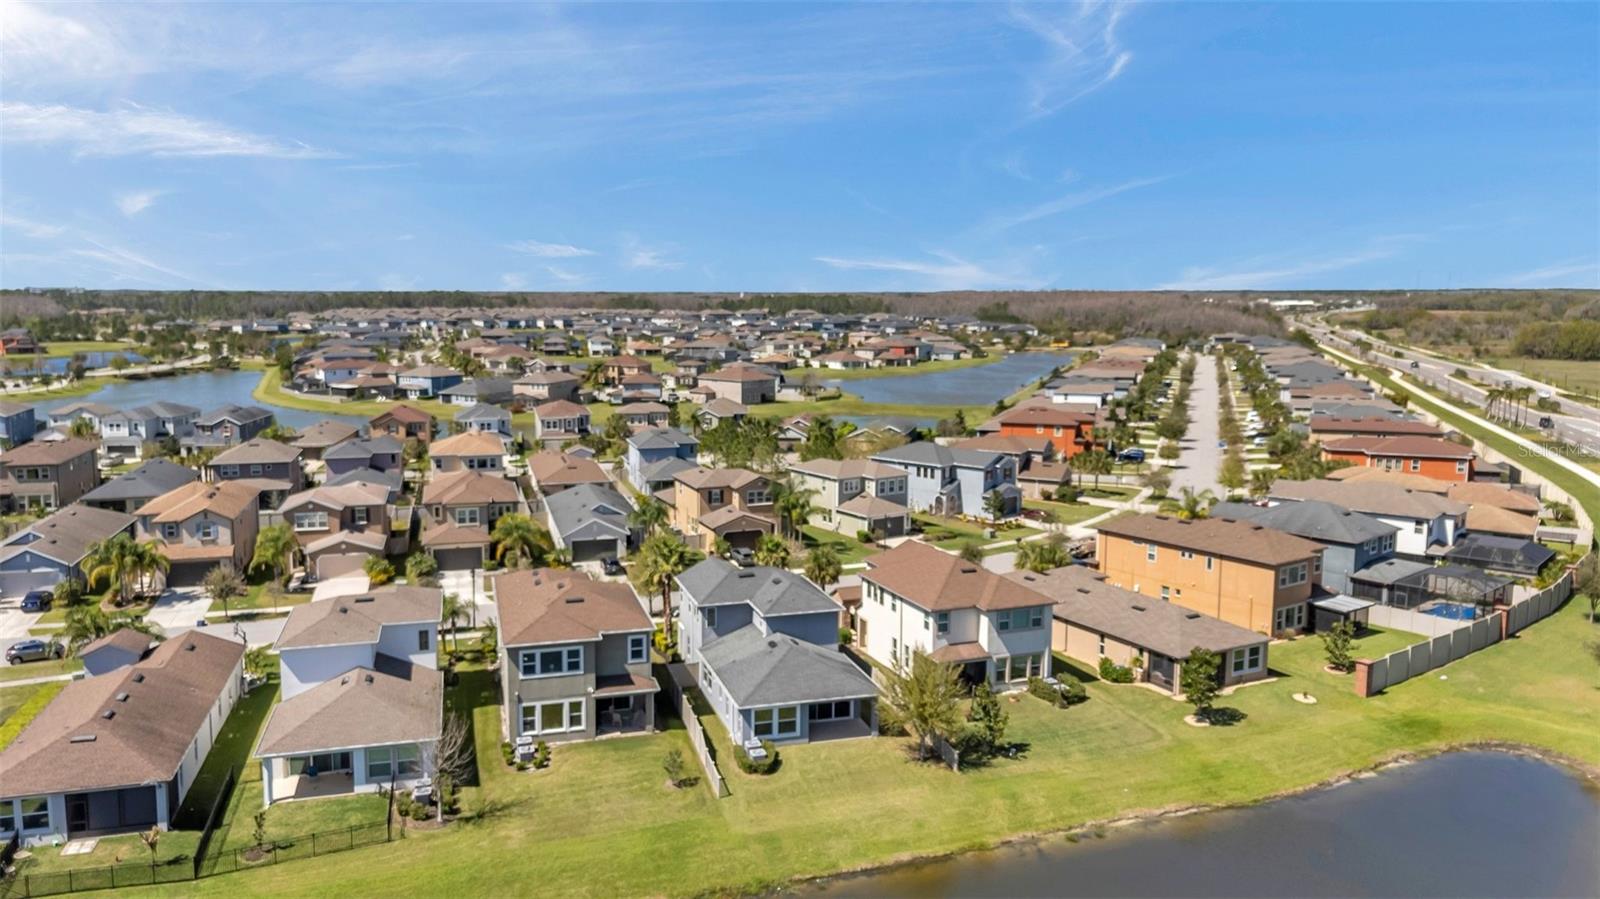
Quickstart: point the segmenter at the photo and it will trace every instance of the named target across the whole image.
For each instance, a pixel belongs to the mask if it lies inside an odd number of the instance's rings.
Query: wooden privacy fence
[[[1407,630],[1427,635],[1428,639],[1374,660],[1356,660],[1354,684],[1356,695],[1369,697],[1506,639],[1558,610],[1572,594],[1577,577],[1597,563],[1591,552],[1549,587],[1515,598],[1509,606],[1499,607],[1485,617],[1460,622],[1413,611],[1379,606],[1371,610],[1369,622],[1377,626]]]

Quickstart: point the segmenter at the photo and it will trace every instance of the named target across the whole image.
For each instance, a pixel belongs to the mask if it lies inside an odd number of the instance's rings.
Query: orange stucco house
[[[1322,458],[1329,461],[1344,461],[1353,465],[1416,474],[1447,482],[1466,482],[1472,479],[1476,453],[1469,447],[1437,438],[1417,436],[1376,437],[1363,436],[1326,441],[1322,445]]]
[[[1067,459],[1093,447],[1093,435],[1094,415],[1087,413],[1054,408],[1048,405],[1030,405],[1015,408],[1001,415],[997,420],[1001,436],[1028,437],[1044,436],[1050,440],[1061,459]]]

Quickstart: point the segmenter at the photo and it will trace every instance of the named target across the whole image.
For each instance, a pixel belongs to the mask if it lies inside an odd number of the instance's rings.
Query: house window
[[[1042,674],[1042,654],[1031,654],[996,658],[996,672],[1003,681],[1019,681]]]
[[[198,523],[195,530],[197,538],[201,540],[214,540],[217,535],[217,528],[215,523],[207,521]]]
[[[1043,607],[1032,607],[1019,609],[1005,610],[996,614],[996,628],[1001,632],[1042,627],[1043,623],[1044,611]]]
[[[635,664],[649,662],[647,636],[643,634],[634,634],[628,636],[628,663]]]
[[[161,531],[163,538],[170,541],[178,539],[180,535],[180,525],[176,523],[163,523],[161,527]]]
[[[702,616],[705,626],[713,629],[717,627],[717,607],[707,607],[702,610]]]
[[[711,505],[721,505],[724,501],[724,491],[720,488],[713,488],[708,490],[707,495],[707,503]]]
[[[1165,602],[1170,601],[1170,587],[1166,585],[1162,585],[1160,588],[1160,599]]]
[[[520,669],[523,678],[545,677],[581,673],[583,669],[583,646],[572,646],[547,649],[525,650],[520,655]]]
[[[1231,650],[1230,670],[1234,674],[1239,674],[1257,671],[1262,667],[1262,658],[1263,648],[1260,644],[1248,647]]]
[[[1098,636],[1098,647],[1097,652],[1100,657],[1105,657],[1106,644],[1105,636],[1102,634]]]
[[[255,477],[261,476],[263,472],[263,467],[258,464],[252,464],[249,469],[250,471],[250,476]]]
[[[799,732],[799,706],[782,706],[784,707],[757,709],[752,713],[754,734],[759,738],[779,738],[797,736]]]
[[[584,729],[584,700],[580,698],[537,703],[526,703],[521,706],[521,733],[533,735],[579,731]]]
[[[771,495],[769,490],[753,490],[746,493],[746,501],[748,505],[759,505],[766,504],[771,502]]]
[[[839,700],[830,702],[813,703],[808,708],[808,718],[812,721],[842,720],[852,718],[852,700]]]
[[[1214,566],[1215,559],[1211,556],[1207,556],[1205,562],[1205,567],[1207,571],[1213,570]]]
[[[1157,548],[1155,544],[1146,544],[1146,558],[1147,562],[1155,562],[1157,559]]]
[[[1414,521],[1412,527],[1413,533],[1419,535],[1424,533],[1424,522],[1420,521]]]
[[[21,830],[30,831],[47,829],[50,825],[50,817],[47,797],[31,797],[18,800],[17,804],[21,820]]]
[[[948,634],[950,627],[950,612],[938,612],[935,617],[937,625],[937,633],[941,634]]]
[[[1302,562],[1287,566],[1279,569],[1278,578],[1278,587],[1283,588],[1299,585],[1307,581],[1307,563]]]
[[[1274,631],[1298,630],[1303,629],[1305,621],[1305,604],[1297,604],[1296,605],[1277,609],[1274,616]]]
[[[1410,459],[1410,469],[1414,472],[1419,472],[1421,469],[1421,460],[1417,458]]]
[[[299,531],[325,530],[328,525],[328,514],[324,511],[315,511],[313,512],[298,512],[294,514],[294,530]]]
[[[367,781],[381,781],[390,778],[393,774],[394,749],[387,747],[375,747],[366,750],[367,776]]]
[[[365,507],[356,507],[353,511],[353,523],[359,527],[365,527],[369,522],[369,510]]]
[[[239,474],[239,469],[237,465],[225,465],[217,467],[218,476],[225,479],[237,478]]]
[[[1184,550],[1180,552],[1180,558],[1184,560],[1189,560],[1194,558],[1194,554],[1192,551]]]
[[[455,510],[455,521],[458,526],[476,526],[480,524],[480,509],[475,508],[463,508]]]
[[[1464,460],[1456,461],[1456,465],[1455,469],[1457,474],[1465,474],[1468,470],[1468,461]]]
[[[430,650],[430,632],[426,629],[421,629],[417,631],[418,637],[418,651],[426,651]]]

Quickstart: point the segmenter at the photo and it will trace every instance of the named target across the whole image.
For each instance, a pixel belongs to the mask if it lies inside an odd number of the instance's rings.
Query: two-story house
[[[426,443],[432,440],[435,428],[435,419],[431,414],[404,404],[397,404],[370,418],[368,424],[368,432],[371,437],[388,436],[402,442],[413,439]]]
[[[509,448],[517,438],[512,426],[512,414],[508,409],[498,406],[480,403],[461,410],[453,416],[453,424],[458,431],[487,433],[496,437],[504,448]]]
[[[672,415],[672,408],[657,402],[634,402],[619,406],[614,411],[615,415],[622,418],[631,428],[657,428],[669,426]]]
[[[1211,517],[1253,522],[1319,543],[1324,547],[1319,582],[1325,590],[1336,593],[1350,593],[1349,575],[1368,566],[1392,557],[1396,549],[1397,526],[1328,502],[1312,501],[1286,502],[1271,506],[1261,506],[1245,503],[1219,503],[1211,509]]]
[[[92,546],[120,534],[134,535],[136,519],[125,512],[90,507],[80,503],[67,506],[42,519],[27,524],[10,534],[0,538],[0,596],[19,597],[32,590],[50,589],[63,580],[87,581],[87,572],[83,564]]]
[[[326,452],[340,445],[360,438],[360,428],[347,422],[330,419],[324,419],[300,430],[290,444],[302,450],[302,460],[321,460]]]
[[[400,372],[396,380],[398,392],[409,399],[428,399],[436,397],[443,391],[462,382],[464,378],[461,372],[441,365],[424,364]]]
[[[0,399],[0,452],[31,441],[37,429],[37,422],[34,408],[27,404]]]
[[[500,438],[493,434],[480,431],[467,431],[436,441],[431,445],[429,453],[431,471],[436,476],[442,473],[461,471],[482,471],[498,473],[503,472],[503,456],[505,448]]]
[[[424,521],[420,544],[437,560],[440,569],[453,570],[480,568],[489,557],[492,527],[502,514],[516,511],[522,499],[516,483],[497,474],[462,470],[436,474],[423,488],[422,500]]]
[[[8,509],[31,509],[54,510],[71,504],[95,488],[100,481],[95,461],[99,446],[95,440],[66,439],[57,441],[35,440],[11,449],[0,456],[0,500]]]
[[[271,412],[259,406],[249,405],[228,404],[219,408],[202,414],[194,420],[192,433],[180,438],[180,444],[185,452],[192,452],[198,449],[218,449],[236,445],[252,439],[272,425],[276,419]]]
[[[703,552],[711,551],[720,537],[734,548],[754,549],[761,537],[776,530],[778,524],[772,516],[773,500],[771,482],[767,477],[744,469],[712,469],[696,467],[676,473],[671,515],[672,526],[688,545]]]
[[[304,472],[300,460],[301,450],[297,447],[266,438],[257,437],[226,450],[211,459],[206,468],[206,479],[212,481],[250,480],[262,493],[262,503],[265,508],[276,508],[291,493],[301,490],[305,483]]]
[[[671,490],[675,477],[679,472],[693,468],[699,451],[699,443],[695,438],[675,428],[643,429],[628,436],[624,467],[628,481],[637,491],[654,494],[662,490]]]
[[[868,559],[868,569],[861,573],[862,597],[855,619],[857,644],[869,655],[897,670],[908,670],[916,653],[924,653],[937,662],[959,666],[962,678],[972,683],[987,682],[998,688],[1025,686],[1029,676],[1048,677],[1051,671],[1051,599],[1034,590],[915,539]]]
[[[242,574],[253,558],[255,541],[259,528],[260,488],[252,482],[235,480],[216,482],[193,481],[148,502],[137,512],[141,536],[156,541],[160,552],[171,564],[165,578],[169,586],[192,586],[200,584],[211,569],[219,565],[229,565]]]
[[[528,372],[513,382],[513,398],[524,398],[535,404],[556,400],[577,401],[582,380],[569,372],[550,370]]]
[[[1309,620],[1308,604],[1321,577],[1323,545],[1275,529],[1248,522],[1217,518],[1186,520],[1151,514],[1129,514],[1098,525],[1097,561],[1110,584],[1154,598],[1172,602],[1235,625],[1269,635],[1301,632]]]
[[[382,435],[368,438],[348,440],[323,451],[322,459],[329,480],[357,471],[397,472],[403,468],[403,444],[392,436]]]
[[[793,464],[789,469],[797,478],[797,486],[814,492],[811,523],[826,530],[852,535],[864,531],[888,537],[903,536],[909,530],[909,511],[906,507],[908,472],[904,469],[869,460],[814,459]]]
[[[713,556],[680,573],[679,644],[685,661],[697,667],[701,690],[737,746],[751,739],[802,741],[876,734],[876,685],[838,647],[840,606],[803,576],[772,567],[739,568]]]
[[[1005,454],[941,446],[932,441],[918,441],[880,452],[872,456],[872,460],[902,469],[908,473],[907,506],[914,512],[926,511],[939,515],[953,516],[957,515],[988,516],[986,496],[999,490],[1002,501],[1002,518],[1020,513],[1021,499],[1015,460]]]
[[[591,458],[553,451],[544,451],[527,456],[527,466],[532,485],[541,496],[547,497],[579,485],[590,484],[610,487],[611,481],[604,469]]]
[[[287,496],[277,511],[281,519],[289,523],[305,557],[307,568],[323,580],[360,570],[368,556],[384,556],[391,529],[387,489],[380,485],[365,482],[333,486],[323,485]]]
[[[1417,474],[1445,481],[1464,482],[1472,480],[1476,453],[1471,447],[1438,438],[1409,435],[1389,437],[1350,437],[1323,441],[1321,445],[1322,459],[1329,461],[1341,461],[1356,465]]]
[[[591,739],[609,734],[650,732],[655,718],[654,698],[660,687],[651,673],[650,640],[654,625],[639,599],[626,583],[598,581],[572,570],[536,569],[504,572],[494,576],[499,639],[501,691],[505,708],[502,718],[508,739],[529,738],[551,742]]]
[[[568,400],[554,400],[540,405],[534,409],[535,423],[535,437],[547,446],[558,446],[565,441],[577,439],[589,433],[591,417],[588,408]]]
[[[196,420],[201,416],[199,408],[176,403],[159,402],[121,410],[100,417],[99,430],[105,452],[133,458],[142,458],[145,444],[159,442],[167,438],[179,441],[193,434]]]
[[[1418,561],[1435,561],[1452,547],[1465,531],[1469,505],[1439,494],[1375,480],[1279,480],[1274,483],[1268,495],[1268,501],[1274,504],[1296,501],[1323,501],[1370,516],[1397,528],[1394,552],[1401,556]]]
[[[1086,413],[1065,410],[1053,405],[1027,405],[1014,408],[997,417],[1001,436],[1028,437],[1044,437],[1050,440],[1059,458],[1068,459],[1093,447],[1095,415]]]
[[[194,469],[163,459],[152,459],[103,483],[83,496],[79,501],[84,505],[130,513],[137,512],[147,501],[200,478]]]
[[[772,402],[776,397],[780,377],[776,372],[763,367],[742,363],[734,363],[716,371],[699,375],[698,388],[708,389],[711,395],[749,406]]]
[[[344,596],[294,607],[275,644],[279,659],[281,700],[273,707],[253,754],[260,760],[264,806],[283,800],[409,788],[428,777],[427,752],[440,738],[443,722],[443,679],[437,668],[438,627],[442,602],[438,588],[390,585],[352,596]]]
[[[441,390],[438,398],[450,406],[470,406],[481,403],[490,404],[509,403],[512,398],[512,382],[505,378],[473,378]]]
[[[620,385],[623,378],[630,375],[643,374],[648,374],[653,370],[650,361],[634,356],[623,355],[604,359],[601,363],[601,382],[609,386]]]

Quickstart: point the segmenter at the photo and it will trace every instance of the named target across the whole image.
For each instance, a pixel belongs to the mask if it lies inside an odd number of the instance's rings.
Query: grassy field
[[[819,544],[832,544],[840,563],[845,565],[857,563],[881,551],[881,547],[862,543],[852,534],[841,534],[811,525],[802,526],[803,542],[808,550]]]
[[[1104,507],[1083,503],[1062,503],[1051,501],[1027,499],[1023,504],[1025,508],[1054,512],[1058,523],[1071,525],[1110,511]]]
[[[911,367],[893,367],[838,370],[814,368],[795,369],[788,373],[789,380],[795,381],[810,373],[820,380],[860,380],[884,377],[929,374],[985,366],[1005,359],[1004,353],[994,353],[984,357],[942,361],[927,361]]]
[[[136,344],[112,341],[46,341],[45,346],[46,351],[43,355],[47,357],[68,357],[80,353],[104,352],[109,353],[132,353],[140,351]]]
[[[1591,396],[1600,396],[1600,362],[1540,359],[1525,357],[1511,357],[1492,360],[1497,367],[1516,370],[1566,391]]]
[[[1600,764],[1600,674],[1582,647],[1600,634],[1574,602],[1513,640],[1449,665],[1447,680],[1423,677],[1369,700],[1354,696],[1350,676],[1327,674],[1319,639],[1273,645],[1269,658],[1276,680],[1240,689],[1221,703],[1243,716],[1235,726],[1195,729],[1181,722],[1189,707],[1146,689],[1088,683],[1089,702],[1062,712],[1025,695],[1008,700],[1009,738],[1023,745],[1022,755],[956,774],[910,760],[908,740],[890,737],[781,748],[780,770],[765,778],[727,771],[732,796],[719,802],[704,785],[677,791],[666,786],[660,759],[671,748],[690,756],[683,731],[555,747],[552,769],[518,774],[498,762],[499,714],[488,675],[467,674],[456,699],[474,708],[482,786],[466,790],[468,817],[439,833],[413,833],[400,842],[184,885],[185,895],[362,895],[372,892],[374,871],[420,894],[498,895],[519,892],[534,878],[546,896],[698,895],[710,892],[758,891],[800,876],[814,876],[918,853],[944,853],[987,846],[1006,836],[1063,829],[1136,811],[1204,804],[1248,803],[1408,753],[1495,739],[1527,743]],[[1316,696],[1317,705],[1302,705],[1290,697],[1300,691]],[[1376,654],[1383,646],[1362,640],[1357,654]]]
[[[0,684],[10,681],[32,678],[52,676],[77,672],[83,668],[81,660],[74,658],[32,662],[21,664],[0,666]]]
[[[0,750],[10,744],[16,737],[64,687],[66,682],[56,681],[43,684],[0,688]]]
[[[924,539],[943,549],[957,549],[969,540],[976,540],[982,543],[1009,541],[1038,534],[1039,529],[1017,524],[1004,525],[994,528],[995,536],[991,538],[985,535],[986,526],[970,522],[924,514],[915,514],[912,518],[922,525]]]

